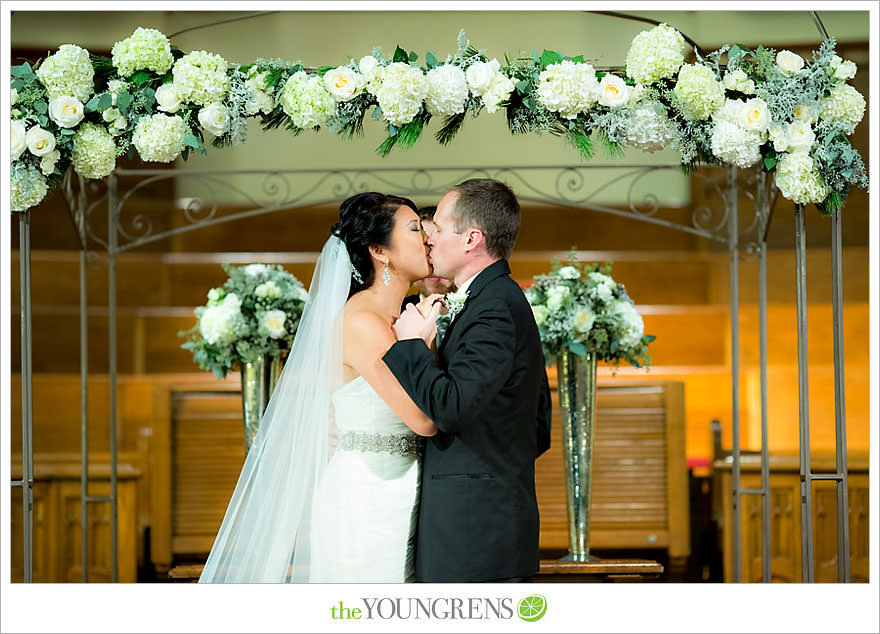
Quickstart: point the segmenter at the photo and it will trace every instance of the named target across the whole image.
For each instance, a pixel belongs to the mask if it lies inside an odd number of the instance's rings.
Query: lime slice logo
[[[544,596],[538,595],[530,595],[523,598],[518,605],[518,615],[523,621],[530,622],[534,622],[539,620],[545,615],[547,608],[547,602]]]

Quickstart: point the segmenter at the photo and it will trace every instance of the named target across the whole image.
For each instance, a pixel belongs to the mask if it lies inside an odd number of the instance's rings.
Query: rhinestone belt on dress
[[[340,436],[339,447],[343,450],[394,454],[404,456],[421,456],[423,442],[421,437],[415,434],[385,434],[349,431],[344,433]]]

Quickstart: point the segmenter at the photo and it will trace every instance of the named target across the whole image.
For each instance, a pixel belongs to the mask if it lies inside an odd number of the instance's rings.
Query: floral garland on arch
[[[139,28],[129,37],[114,44],[110,58],[94,56],[81,47],[66,43],[34,68],[28,62],[11,68],[11,210],[23,211],[38,204],[71,165],[80,176],[96,180],[112,173],[119,155],[165,164],[194,152],[206,155],[206,138],[217,149],[245,142],[249,118],[258,119],[264,130],[283,128],[294,134],[324,128],[348,138],[362,133],[366,114],[386,126],[387,136],[376,152],[385,157],[394,147],[411,148],[434,117],[442,120],[434,138],[445,146],[456,136],[468,115],[505,111],[510,133],[554,134],[567,140],[585,160],[593,155],[595,137],[611,157],[619,156],[627,146],[649,152],[675,147],[686,172],[699,162],[748,168],[757,164],[774,173],[781,195],[798,204],[815,204],[824,214],[841,209],[852,186],[868,187],[863,160],[847,139],[864,116],[866,99],[846,81],[856,74],[856,65],[837,56],[833,37],[823,42],[809,62],[789,51],[726,45],[694,63],[685,63],[685,40],[676,30],[664,24],[636,35],[628,51],[625,70],[601,72],[581,56],[567,57],[551,50],[500,61],[472,47],[461,31],[456,52],[442,62],[430,51],[419,66],[417,54],[399,48],[388,58],[378,46],[370,54],[341,66],[305,67],[302,63],[262,58],[243,66],[206,51],[182,52],[156,29]]]

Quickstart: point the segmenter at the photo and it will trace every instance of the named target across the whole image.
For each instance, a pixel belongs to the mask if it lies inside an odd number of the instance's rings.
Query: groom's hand
[[[427,316],[423,316],[418,309],[410,303],[393,326],[398,341],[409,339],[422,339],[429,345],[430,340],[436,335],[436,319],[439,313],[440,309],[439,303],[433,303]]]

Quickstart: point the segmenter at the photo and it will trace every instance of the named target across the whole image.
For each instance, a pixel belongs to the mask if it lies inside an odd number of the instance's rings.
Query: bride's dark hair
[[[373,192],[368,192],[355,195],[343,201],[340,207],[339,220],[331,229],[332,233],[342,239],[345,244],[352,264],[362,281],[358,281],[353,274],[349,297],[358,292],[371,286],[374,280],[374,269],[369,249],[370,245],[390,246],[390,237],[392,232],[394,214],[400,206],[408,206],[418,214],[418,208],[411,200],[401,197]]]

